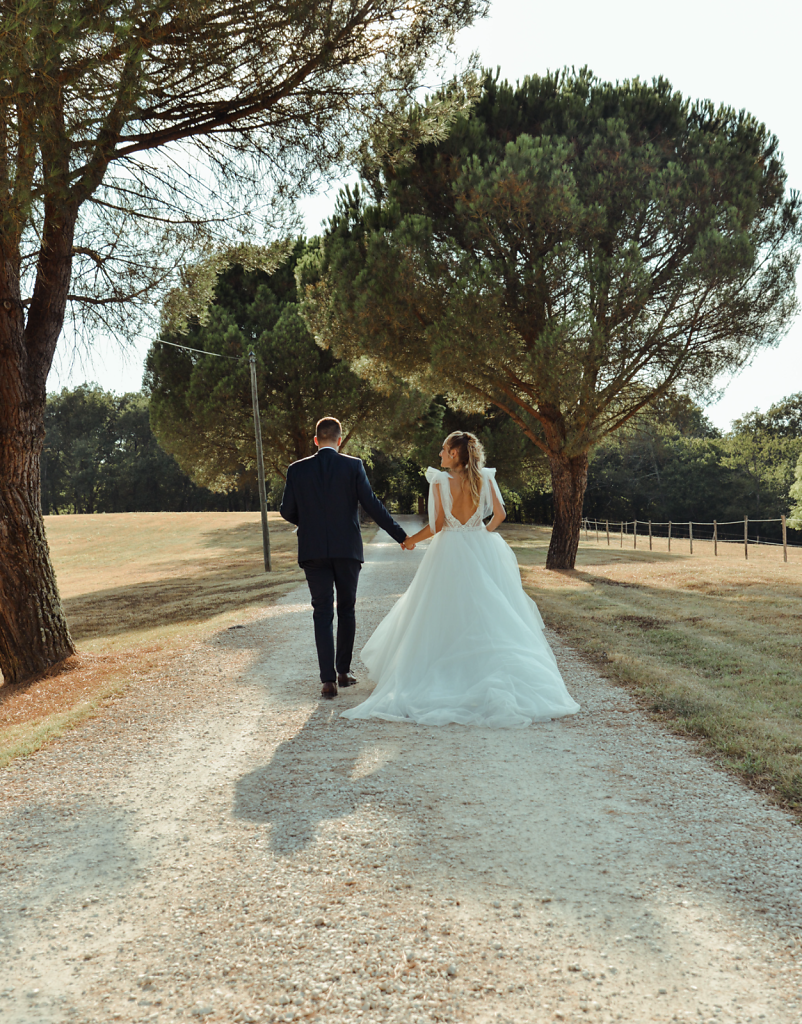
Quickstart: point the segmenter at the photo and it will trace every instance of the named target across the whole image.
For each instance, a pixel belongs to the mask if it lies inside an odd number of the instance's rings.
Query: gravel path
[[[577,718],[515,731],[422,728],[378,722],[345,722],[338,713],[370,692],[365,681],[333,702],[319,703],[310,613],[303,588],[191,650],[170,678],[138,680],[95,719],[4,774],[0,811],[0,1017],[4,1022],[287,1021],[438,1022],[653,1021],[802,1022],[802,831],[791,819],[713,767],[694,747],[650,722],[627,696],[550,635],[571,693],[583,706]],[[358,608],[358,647],[408,584],[422,553],[405,554],[382,534],[368,549]]]

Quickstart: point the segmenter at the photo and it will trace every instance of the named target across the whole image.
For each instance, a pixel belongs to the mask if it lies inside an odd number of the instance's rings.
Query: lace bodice
[[[481,514],[481,500],[474,513],[465,524],[460,523],[452,514],[450,510],[444,510],[444,530],[469,530],[484,529],[483,518]]]
[[[429,467],[426,471],[426,477],[430,484],[429,501],[429,519],[432,532],[436,531],[435,521],[436,517],[434,493],[434,485],[439,485],[440,499],[442,503],[444,514],[443,530],[466,531],[485,530],[483,520],[493,513],[493,490],[503,505],[503,500],[495,480],[495,469],[482,469],[483,484],[478,505],[475,511],[467,522],[463,524],[453,516],[450,478],[447,472]]]

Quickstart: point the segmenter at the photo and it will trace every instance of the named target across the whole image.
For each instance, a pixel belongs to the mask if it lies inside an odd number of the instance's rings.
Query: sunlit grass
[[[713,555],[712,543],[694,541],[694,555],[689,555],[687,541],[674,541],[669,555],[664,539],[654,539],[654,550],[619,548],[616,537],[608,549],[605,538],[582,540],[575,572],[548,572],[543,568],[550,530],[505,524],[503,532],[519,558],[524,584],[538,604],[548,624],[603,667],[604,672],[635,688],[646,700],[649,708],[680,732],[701,737],[721,762],[782,803],[802,811],[802,551],[793,548],[784,564],[780,547],[752,546],[746,562],[741,545],[720,545],[718,558]]]

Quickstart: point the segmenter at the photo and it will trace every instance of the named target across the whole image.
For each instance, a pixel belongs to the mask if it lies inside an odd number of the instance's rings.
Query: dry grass
[[[719,557],[713,557],[712,543],[695,541],[692,557],[686,541],[672,541],[672,554],[667,553],[665,539],[654,539],[654,551],[618,547],[618,537],[610,544],[582,539],[575,572],[547,572],[543,567],[550,534],[548,528],[505,526],[503,532],[519,558],[525,586],[540,607],[546,621],[574,645],[603,664],[605,672],[638,689],[652,711],[670,721],[679,732],[702,737],[721,762],[788,807],[802,811],[802,549],[789,550],[789,563],[783,564],[781,547],[750,546],[749,562],[744,560],[742,545],[719,545]]]
[[[65,610],[79,654],[28,685],[0,688],[0,767],[39,748],[42,744],[91,714],[103,700],[119,691],[137,677],[163,672],[188,644],[238,621],[249,610],[271,602],[304,578],[296,562],[296,539],[292,528],[275,513],[269,514],[274,572],[264,574],[259,513],[135,513],[112,515],[47,516],[48,537]]]

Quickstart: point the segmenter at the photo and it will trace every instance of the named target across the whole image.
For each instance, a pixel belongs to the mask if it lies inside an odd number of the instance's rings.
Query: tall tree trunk
[[[74,649],[61,605],[44,528],[40,494],[40,461],[44,438],[44,413],[45,389],[26,386],[13,350],[18,346],[8,344],[11,318],[2,309],[0,319],[6,322],[0,330],[0,667],[6,684],[24,682],[73,653]]]
[[[583,504],[587,482],[588,460],[587,454],[571,457],[551,452],[549,456],[551,470],[554,508],[554,523],[546,563],[546,569],[574,569],[580,534]]]
[[[77,208],[63,202],[46,205],[35,287],[26,324],[19,283],[19,263],[12,251],[0,252],[0,667],[6,684],[26,681],[75,652],[60,601],[42,518],[40,472],[43,445],[47,377],[63,322],[71,273],[72,247]]]

